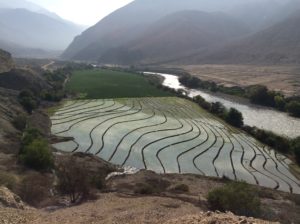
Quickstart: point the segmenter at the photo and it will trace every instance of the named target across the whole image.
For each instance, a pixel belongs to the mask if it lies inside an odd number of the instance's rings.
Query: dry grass
[[[204,80],[208,80],[217,82],[218,84],[222,84],[228,86],[247,86],[251,85],[260,84],[267,86],[269,89],[283,92],[285,95],[290,96],[299,94],[300,90],[300,76],[299,74],[300,70],[300,66],[267,66],[245,65],[189,65],[181,67],[190,73]]]

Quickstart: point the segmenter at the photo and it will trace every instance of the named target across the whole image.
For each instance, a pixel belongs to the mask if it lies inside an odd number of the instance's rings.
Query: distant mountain
[[[181,62],[190,63],[229,63],[233,64],[238,63],[244,63],[277,64],[281,63],[288,64],[300,64],[300,31],[299,27],[300,21],[300,10],[283,21],[278,23],[277,24],[255,34],[249,36],[220,49],[216,50],[212,53],[195,55],[189,58],[187,57],[181,60]]]
[[[7,41],[1,40],[1,36],[0,39],[0,47],[11,53],[12,57],[17,58],[58,58],[62,51],[48,50],[36,48],[31,48],[22,46],[9,41]]]
[[[194,51],[205,50],[209,49],[210,47],[225,43],[249,33],[249,29],[243,24],[223,13],[210,13],[192,10],[187,10],[174,13],[166,16],[154,23],[138,38],[120,47],[109,50],[100,57],[99,62],[104,63],[129,64],[144,63],[153,63],[175,59],[183,55]]]
[[[62,50],[72,41],[73,37],[81,32],[81,28],[74,25],[57,20],[54,19],[43,14],[37,13],[24,9],[0,9],[0,27],[1,39],[5,41],[6,40],[28,48],[37,48],[53,50]]]
[[[10,53],[7,52],[0,49],[0,73],[6,72],[13,68],[13,66],[14,64],[12,59]]]
[[[250,1],[244,1],[244,4],[237,5],[227,12],[240,21],[248,25],[254,32],[259,31],[275,24],[287,18],[291,14],[297,11],[300,7],[300,0],[254,0]]]
[[[20,0],[0,0],[0,8],[9,9],[26,9],[33,12],[43,14],[57,20],[61,21],[75,25],[75,24],[69,21],[63,19],[56,14],[38,5],[31,2],[32,1]],[[81,27],[84,28],[86,27]]]
[[[118,47],[123,44],[135,39],[141,35],[152,24],[165,16],[183,10],[190,10],[213,11],[228,8],[228,1],[233,2],[239,2],[239,0],[207,1],[209,0],[136,0],[126,6],[114,12],[100,21],[94,26],[88,29],[79,36],[77,36],[71,45],[66,50],[62,56],[64,58],[70,59],[91,60],[96,60],[110,48]]]
[[[223,0],[216,1],[206,0],[136,0],[126,6],[114,12],[100,21],[94,26],[88,29],[80,35],[76,37],[72,43],[65,51],[62,55],[62,58],[69,59],[98,61],[100,59],[116,58],[115,56],[117,52],[128,56],[130,60],[140,57],[143,52],[136,51],[132,51],[125,46],[132,43],[131,42],[140,38],[150,29],[154,30],[153,25],[164,17],[180,11],[195,10],[206,12],[224,12],[231,15],[241,22],[252,28],[252,32],[256,32],[277,22],[274,18],[274,16],[279,18],[278,13],[282,12],[281,18],[291,11],[287,10],[279,11],[284,8],[289,4],[296,5],[296,0]],[[150,36],[155,39],[158,34]]]

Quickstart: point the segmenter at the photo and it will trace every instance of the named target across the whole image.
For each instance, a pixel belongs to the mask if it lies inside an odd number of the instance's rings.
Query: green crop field
[[[70,80],[67,84],[66,87],[68,91],[77,93],[83,96],[87,99],[112,98],[142,97],[149,97],[170,96],[170,94],[158,89],[154,86],[153,86],[141,75],[119,71],[114,71],[102,69],[95,70],[83,70],[74,72]]]

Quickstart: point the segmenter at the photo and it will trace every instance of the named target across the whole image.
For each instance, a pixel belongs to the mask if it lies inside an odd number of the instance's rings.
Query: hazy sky
[[[28,0],[39,5],[49,10],[50,11],[54,12],[63,18],[67,19],[76,23],[86,25],[92,25],[94,24],[107,15],[117,9],[127,4],[134,0]]]

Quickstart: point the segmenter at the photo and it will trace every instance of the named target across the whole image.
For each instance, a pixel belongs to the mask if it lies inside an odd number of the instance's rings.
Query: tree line
[[[281,111],[288,112],[291,116],[300,117],[300,96],[289,97],[285,97],[281,92],[273,91],[269,90],[266,86],[260,85],[255,85],[249,86],[244,88],[236,86],[232,87],[226,87],[222,85],[218,85],[214,82],[210,81],[204,81],[196,77],[189,75],[182,75],[179,79],[180,83],[181,83],[187,87],[196,89],[198,88],[208,90],[214,92],[220,92],[231,95],[242,97],[249,99],[251,103],[259,105],[271,107]]]

